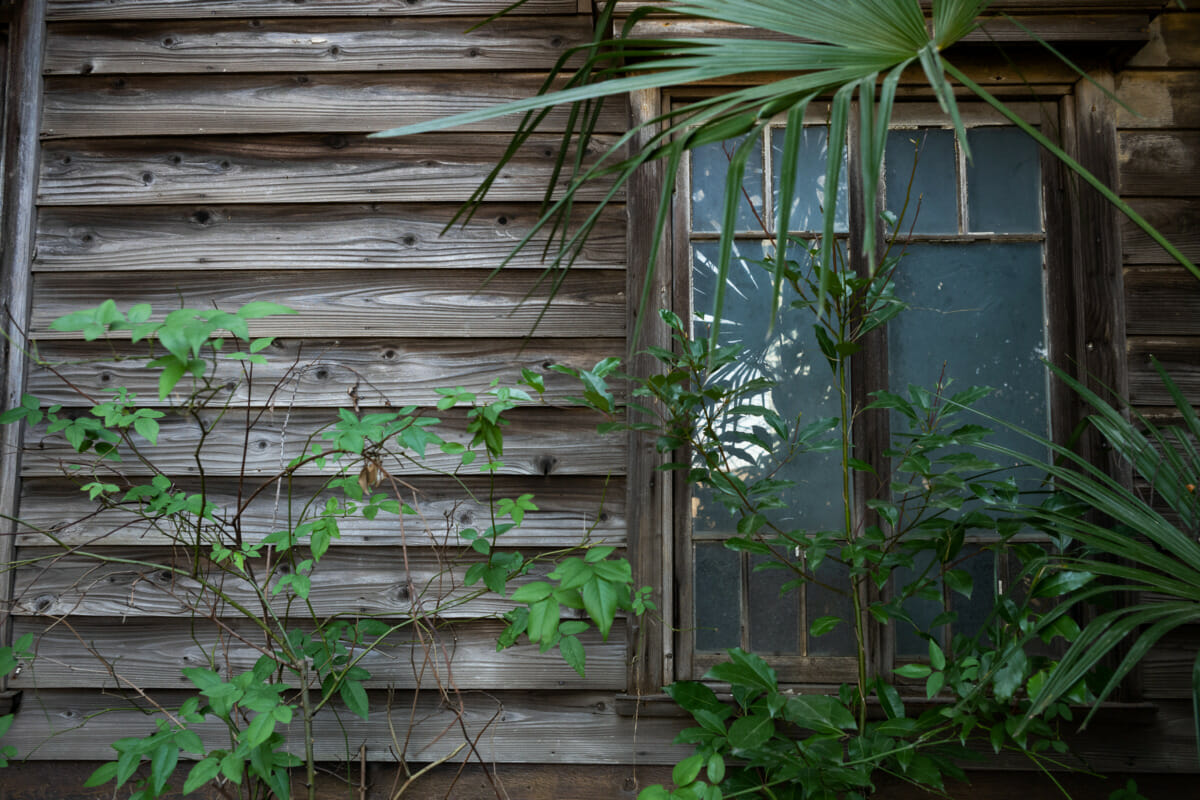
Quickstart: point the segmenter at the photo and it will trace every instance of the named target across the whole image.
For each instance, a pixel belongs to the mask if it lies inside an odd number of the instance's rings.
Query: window
[[[898,217],[893,249],[905,252],[896,271],[895,291],[911,308],[874,335],[867,349],[851,358],[853,404],[860,409],[877,389],[904,392],[909,384],[932,386],[951,378],[958,388],[984,384],[997,390],[978,408],[1034,431],[1048,432],[1053,400],[1041,359],[1062,359],[1054,347],[1064,328],[1047,315],[1047,298],[1054,295],[1062,276],[1048,280],[1048,233],[1043,174],[1058,167],[1043,163],[1037,146],[1018,129],[980,107],[963,106],[973,158],[970,163],[935,107],[915,103],[897,107],[886,150],[881,205]],[[737,534],[731,516],[700,489],[676,500],[674,576],[679,586],[675,678],[698,678],[731,647],[740,646],[770,657],[784,679],[817,683],[842,680],[854,670],[855,641],[847,624],[817,638],[809,635],[811,621],[830,615],[846,618],[854,612],[849,598],[813,583],[780,595],[793,574],[779,570],[754,572],[765,556],[729,550],[722,543]],[[812,317],[799,311],[770,322],[771,276],[758,264],[773,248],[783,128],[769,125],[762,133],[747,164],[721,329],[721,343],[742,345],[740,360],[727,369],[730,382],[769,376],[777,384],[754,401],[787,417],[836,417],[840,398],[812,330]],[[698,334],[705,334],[713,301],[725,175],[734,142],[696,149],[677,186],[674,225],[675,310],[690,315]],[[779,514],[789,527],[816,530],[842,527],[840,453],[806,453],[779,474],[794,483]],[[818,238],[828,187],[823,185],[827,134],[816,108],[806,123],[788,234],[797,249]],[[1006,561],[988,551],[963,563],[978,588],[971,602],[947,596],[965,630],[980,624],[993,600],[986,588],[1004,580]],[[925,642],[893,625],[877,632],[871,656],[877,668],[926,653]],[[838,188],[837,234],[841,253],[852,253],[859,239],[849,220],[862,217],[863,200],[844,177]],[[854,456],[876,465],[883,463],[890,422],[882,411],[867,434],[856,436]],[[740,450],[746,471],[773,469],[772,455],[750,447]],[[944,610],[942,602],[912,601],[906,610],[925,624]],[[845,569],[826,560],[816,574],[831,587],[845,580]],[[1045,129],[1056,124],[1050,110],[1030,106],[1020,110]],[[858,486],[852,501],[856,517],[866,514],[864,487]],[[851,163],[856,157],[852,144],[845,155]]]

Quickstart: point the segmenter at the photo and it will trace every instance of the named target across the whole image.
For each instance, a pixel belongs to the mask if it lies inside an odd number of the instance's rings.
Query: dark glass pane
[[[967,598],[956,592],[951,592],[951,607],[959,615],[954,627],[955,632],[974,637],[981,629],[991,612],[995,602],[995,555],[993,551],[976,546],[968,545],[963,548],[962,555],[965,559],[957,567],[969,573],[973,580],[973,590],[971,598]]]
[[[698,147],[691,153],[691,192],[692,230],[698,232],[719,232],[722,226],[726,180],[730,159],[743,139],[738,139]],[[742,184],[744,191],[739,200],[736,222],[736,230],[762,233],[762,227],[756,219],[753,208],[760,214],[765,214],[764,202],[762,145],[760,140],[755,145],[747,160]]]
[[[904,213],[898,227],[902,232],[955,234],[959,232],[955,142],[953,131],[940,129],[894,130],[888,134],[885,155],[886,208],[898,216]]]
[[[896,294],[912,306],[889,325],[889,356],[891,389],[903,392],[910,383],[933,389],[942,377],[953,380],[952,392],[972,386],[991,386],[995,392],[974,406],[980,411],[1044,436],[1048,430],[1046,354],[1043,296],[1042,246],[1038,243],[963,243],[911,245],[896,272]],[[992,441],[1020,451],[1030,449],[1027,438],[982,419],[971,420],[994,429]]]
[[[805,126],[798,156],[794,193],[789,221],[789,230],[818,232],[823,230],[823,215],[826,202],[826,172],[828,153],[828,131],[826,126]],[[848,202],[846,154],[843,150],[843,167],[840,173],[836,199],[835,231],[842,232],[848,231]],[[783,151],[786,133],[784,129],[775,128],[771,133],[772,163],[772,198],[778,203]],[[777,212],[773,212],[771,226]]]
[[[931,630],[932,621],[945,610],[944,601],[914,596],[904,601],[903,607],[916,624],[916,628],[906,622],[896,620],[891,623],[895,630],[895,649],[898,656],[927,658],[929,653],[928,641],[919,635],[918,631],[929,633],[940,640],[940,630]],[[892,579],[895,590],[913,583],[921,576],[933,577],[937,575],[937,566],[931,566],[933,558],[932,553],[924,552],[918,558],[913,568],[901,567],[893,571]],[[940,590],[940,579],[936,582]]]
[[[795,580],[797,576],[793,570],[781,567],[761,568],[765,564],[779,564],[776,560],[764,555],[756,555],[751,558],[752,571],[750,576],[749,595],[750,612],[749,617],[750,647],[753,651],[761,653],[796,654],[800,653],[799,620],[799,590],[794,587],[785,592],[780,591],[787,584]]]
[[[810,582],[806,587],[807,623],[810,630],[812,622],[821,617],[834,616],[843,620],[833,631],[819,637],[808,636],[808,656],[852,656],[857,652],[853,624],[854,607],[850,597]],[[850,587],[847,567],[832,561],[823,561],[817,571],[817,577],[828,586]]]
[[[967,168],[968,220],[970,232],[1027,233],[1042,232],[1040,158],[1038,145],[1022,131],[1013,127],[988,128],[968,130],[968,141],[973,157]]]
[[[741,585],[740,555],[718,543],[705,544],[695,546],[694,580],[695,616],[695,645],[697,650],[712,651],[741,646],[740,622]]]

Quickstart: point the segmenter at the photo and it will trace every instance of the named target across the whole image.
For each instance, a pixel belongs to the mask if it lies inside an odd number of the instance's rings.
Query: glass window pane
[[[955,143],[953,131],[940,129],[894,130],[888,134],[885,155],[886,208],[898,216],[904,213],[898,227],[901,232],[954,234],[959,233]]]
[[[968,141],[973,158],[967,167],[968,209],[969,230],[973,232],[1030,233],[1042,232],[1040,157],[1038,145],[1022,131],[1013,127],[988,127],[968,130]]]
[[[725,188],[730,159],[745,137],[695,148],[691,155],[691,200],[692,230],[696,232],[719,232],[722,227]],[[764,204],[762,144],[759,139],[748,158],[743,181],[744,192],[739,200],[736,222],[736,230],[763,233],[762,228],[754,214],[755,209],[761,214],[765,214]]]
[[[826,199],[826,165],[828,153],[828,131],[826,126],[805,126],[800,146],[789,226],[790,231],[819,232],[823,230],[823,216]],[[843,167],[840,174],[836,199],[835,231],[842,232],[848,231],[848,201],[846,153],[843,149]],[[777,204],[786,130],[776,127],[771,132],[772,164],[772,200]]]
[[[832,631],[819,637],[808,636],[808,656],[854,656],[856,649],[853,622],[854,609],[852,600],[849,595],[836,592],[819,585],[810,583],[806,585],[807,621],[809,628],[816,619],[828,616],[838,617],[843,621]],[[817,571],[817,578],[829,586],[848,588],[850,584],[848,570],[845,566],[832,561],[823,561]]]
[[[749,593],[750,612],[749,617],[750,648],[757,653],[799,654],[800,650],[799,624],[799,590],[795,587],[781,593],[782,588],[797,577],[795,571],[782,567],[760,568],[769,563],[779,564],[776,560],[764,555],[753,555],[751,559],[752,572],[750,576]]]
[[[898,656],[927,658],[929,653],[928,641],[919,634],[918,629],[939,638],[942,628],[932,629],[932,621],[945,611],[944,600],[914,595],[903,601],[903,608],[911,617],[916,627],[904,621],[896,620],[891,623],[895,633],[895,651]],[[912,568],[900,567],[894,570],[892,575],[893,587],[908,586],[923,576],[936,581],[937,591],[941,592],[941,585],[936,565],[932,565],[934,555],[926,551],[918,556]]]
[[[801,426],[838,415],[839,398],[831,370],[817,345],[808,312],[785,313],[772,330],[767,312],[772,287],[770,274],[751,258],[763,259],[762,243],[736,242],[736,258],[730,266],[721,329],[721,344],[742,346],[742,357],[716,377],[735,386],[760,378],[770,378],[776,385],[745,401],[773,409],[787,420],[799,418]],[[772,520],[786,529],[822,530],[840,527],[842,517],[840,463],[835,451],[801,453],[776,475],[797,484],[783,493],[787,508],[773,512]],[[717,243],[698,243],[693,246],[693,291],[695,307],[704,319],[712,308],[716,279]],[[732,531],[734,521],[725,509],[715,508],[701,489],[693,492],[696,530]],[[781,454],[738,443],[738,467],[761,472],[775,468]],[[741,432],[731,427],[720,434],[732,443]],[[695,326],[697,335],[707,335],[707,327],[702,321]],[[755,418],[747,418],[742,425],[752,425]],[[785,306],[795,295],[785,294]]]
[[[964,244],[927,244],[910,246],[896,271],[896,294],[912,306],[889,325],[889,359],[892,390],[904,392],[909,383],[931,388],[943,377],[954,380],[955,391],[974,386],[992,386],[994,393],[975,405],[978,410],[1044,436],[1048,433],[1047,376],[1042,360],[1047,355],[1043,300],[1042,244],[977,242]],[[1019,434],[992,426],[996,433],[990,440],[1020,451],[1029,449],[1027,441]]]
[[[950,593],[951,608],[959,615],[954,627],[954,632],[973,637],[980,631],[990,614],[995,603],[995,574],[996,556],[992,550],[980,548],[976,545],[966,545],[962,551],[962,561],[956,567],[964,570],[972,576],[973,584],[972,596],[968,598],[955,592]]]
[[[697,650],[711,651],[741,646],[740,622],[741,576],[739,553],[727,549],[720,543],[705,544],[695,546],[694,581],[693,590],[695,601],[695,645]]]

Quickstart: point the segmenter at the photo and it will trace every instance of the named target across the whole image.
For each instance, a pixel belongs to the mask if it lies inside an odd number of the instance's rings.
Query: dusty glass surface
[[[823,213],[826,202],[826,162],[828,150],[828,130],[826,126],[805,126],[798,159],[793,200],[787,230],[795,232],[819,232],[823,230]],[[774,204],[778,203],[783,147],[786,130],[779,128],[771,130],[772,176],[772,196]],[[848,198],[847,171],[844,167],[840,174],[836,198],[835,232],[845,233],[848,229]],[[769,224],[774,227],[775,211]]]
[[[722,225],[725,188],[730,158],[745,137],[695,148],[691,155],[691,223],[693,232],[720,232]],[[764,200],[762,139],[755,143],[747,160],[743,182],[745,192],[739,201],[735,227],[739,231],[762,233],[762,228],[754,214],[754,208],[762,213]]]
[[[967,134],[973,158],[967,167],[968,225],[970,232],[1033,233],[1042,231],[1040,152],[1037,144],[1021,130],[1009,127],[971,129]]]
[[[956,168],[956,148],[953,131],[941,129],[894,130],[888,134],[885,152],[886,209],[900,217],[899,230],[904,233],[933,234],[955,234],[959,232]]]

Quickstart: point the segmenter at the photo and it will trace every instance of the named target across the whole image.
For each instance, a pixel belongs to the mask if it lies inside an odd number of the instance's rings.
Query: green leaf
[[[946,663],[946,658],[940,646],[934,641],[930,639],[928,648],[930,659],[930,665],[933,670],[944,670]]]
[[[971,575],[966,570],[958,569],[953,569],[945,572],[942,577],[948,587],[952,590],[962,595],[967,598],[971,597],[973,589],[973,580]]]
[[[617,590],[608,582],[597,578],[590,581],[581,588],[580,592],[585,609],[605,641],[613,624],[618,604]]]
[[[922,679],[927,677],[933,670],[927,665],[921,664],[905,664],[893,670],[895,674],[905,678],[914,679]]]
[[[585,669],[586,655],[583,645],[575,635],[566,635],[559,640],[559,649],[564,659],[581,677],[585,677]],[[560,630],[565,627],[565,623],[559,626]]]
[[[175,768],[178,761],[179,749],[175,743],[168,741],[156,748],[151,755],[150,764],[151,785],[156,796],[162,793]]]
[[[230,753],[220,760],[220,771],[223,776],[235,784],[241,785],[244,768],[244,759],[235,753]]]
[[[835,697],[820,695],[803,695],[788,696],[784,709],[786,719],[794,724],[813,730],[814,732],[840,735],[844,730],[854,730],[857,726],[853,714]]]
[[[367,694],[361,682],[347,679],[342,681],[339,688],[339,695],[349,710],[364,720],[368,719],[369,703]]]
[[[98,767],[88,778],[83,785],[84,788],[93,788],[107,783],[113,780],[117,774],[117,762],[107,762]]]
[[[725,762],[720,753],[713,753],[706,762],[706,775],[709,782],[714,785],[719,784],[724,780],[726,769]]]
[[[220,771],[220,764],[216,756],[210,756],[194,764],[183,786],[183,794],[190,794],[216,778]]]
[[[705,762],[705,757],[701,754],[694,754],[677,763],[672,772],[672,780],[675,785],[681,787],[686,786],[694,782],[697,778]]]
[[[836,629],[838,625],[842,623],[842,618],[835,616],[822,616],[813,621],[810,627],[810,635],[814,637],[818,637],[829,633]]]
[[[736,719],[729,728],[728,737],[731,747],[736,751],[751,751],[767,743],[773,736],[775,732],[774,721],[768,716],[764,714],[753,714]]]

